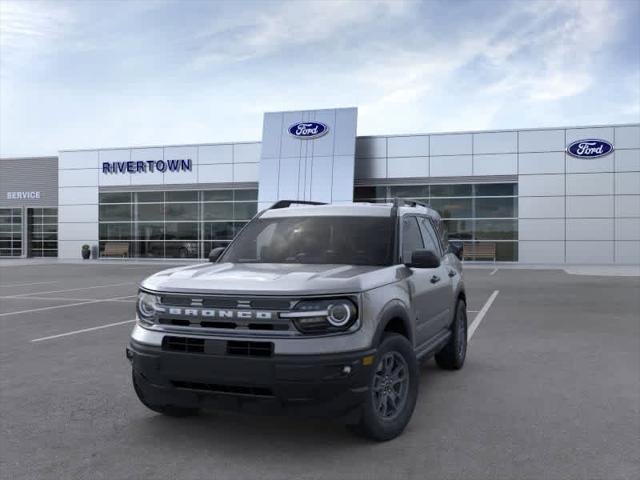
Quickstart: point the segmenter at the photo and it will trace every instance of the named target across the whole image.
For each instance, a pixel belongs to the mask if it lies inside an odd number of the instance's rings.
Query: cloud
[[[58,148],[246,140],[259,140],[263,111],[359,106],[359,135],[637,121],[639,112],[637,26],[632,24],[638,13],[637,3],[600,0],[594,1],[401,2],[391,1],[219,2],[8,2],[0,0],[0,155],[54,153]]]
[[[373,0],[368,2],[345,0],[328,0],[317,2],[298,2],[260,3],[250,21],[245,17],[223,16],[213,23],[199,38],[202,43],[199,54],[193,59],[194,66],[198,67],[227,62],[239,62],[271,55],[287,48],[296,51],[301,55],[305,54],[306,50],[343,36],[349,29],[359,25],[365,25],[375,19],[402,16],[407,10],[407,3],[402,0]]]
[[[620,15],[608,0],[580,1],[543,1],[506,4],[489,19],[473,24],[465,23],[460,30],[452,30],[446,43],[437,42],[419,49],[395,51],[391,49],[373,64],[359,70],[357,76],[372,94],[362,106],[362,112],[372,116],[384,114],[386,118],[409,114],[413,118],[429,115],[430,123],[438,128],[491,128],[501,111],[515,108],[531,108],[535,104],[547,104],[573,98],[585,93],[601,80],[601,71],[596,59],[615,38]],[[443,110],[437,97],[446,97],[454,109]]]
[[[0,60],[6,69],[9,64],[26,63],[42,49],[55,49],[55,41],[62,36],[73,19],[71,12],[64,4],[51,2],[13,1],[3,0],[0,4],[0,49],[2,53]]]

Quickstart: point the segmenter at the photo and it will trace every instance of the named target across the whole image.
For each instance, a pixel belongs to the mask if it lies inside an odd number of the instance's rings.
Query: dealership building
[[[0,159],[0,257],[58,257],[62,259],[79,259],[83,245],[89,245],[101,257],[150,258],[205,258],[212,247],[225,245],[256,212],[283,198],[329,202],[384,202],[396,197],[425,201],[444,217],[450,238],[464,242],[468,252],[481,251],[489,261],[554,264],[640,264],[640,124],[399,135],[357,136],[357,108],[265,113],[261,142],[63,150],[54,157]]]

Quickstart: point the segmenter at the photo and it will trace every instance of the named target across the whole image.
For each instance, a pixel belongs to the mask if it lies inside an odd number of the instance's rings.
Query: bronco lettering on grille
[[[175,307],[169,307],[168,309],[158,308],[159,311],[166,311],[171,315],[193,317],[203,317],[217,319],[232,319],[251,320],[255,319],[260,320],[271,320],[275,318],[275,312],[269,311],[243,310],[221,309],[179,308]]]

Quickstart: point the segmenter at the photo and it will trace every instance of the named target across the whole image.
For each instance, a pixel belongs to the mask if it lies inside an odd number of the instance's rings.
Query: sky
[[[395,134],[640,122],[640,0],[426,1],[242,1],[222,2],[190,1],[0,1],[0,153],[1,157],[51,155],[65,149],[261,140],[263,112],[358,106],[358,135]]]

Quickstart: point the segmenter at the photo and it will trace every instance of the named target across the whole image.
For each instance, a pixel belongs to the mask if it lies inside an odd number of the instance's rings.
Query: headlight
[[[297,329],[303,333],[315,333],[319,334],[345,331],[352,327],[358,320],[358,311],[355,303],[351,300],[347,298],[338,298],[334,299],[303,300],[297,303],[292,312],[281,313],[279,317],[292,319]]]
[[[161,302],[158,296],[147,293],[142,291],[138,293],[137,309],[138,317],[143,323],[152,324],[157,312],[157,305]]]

